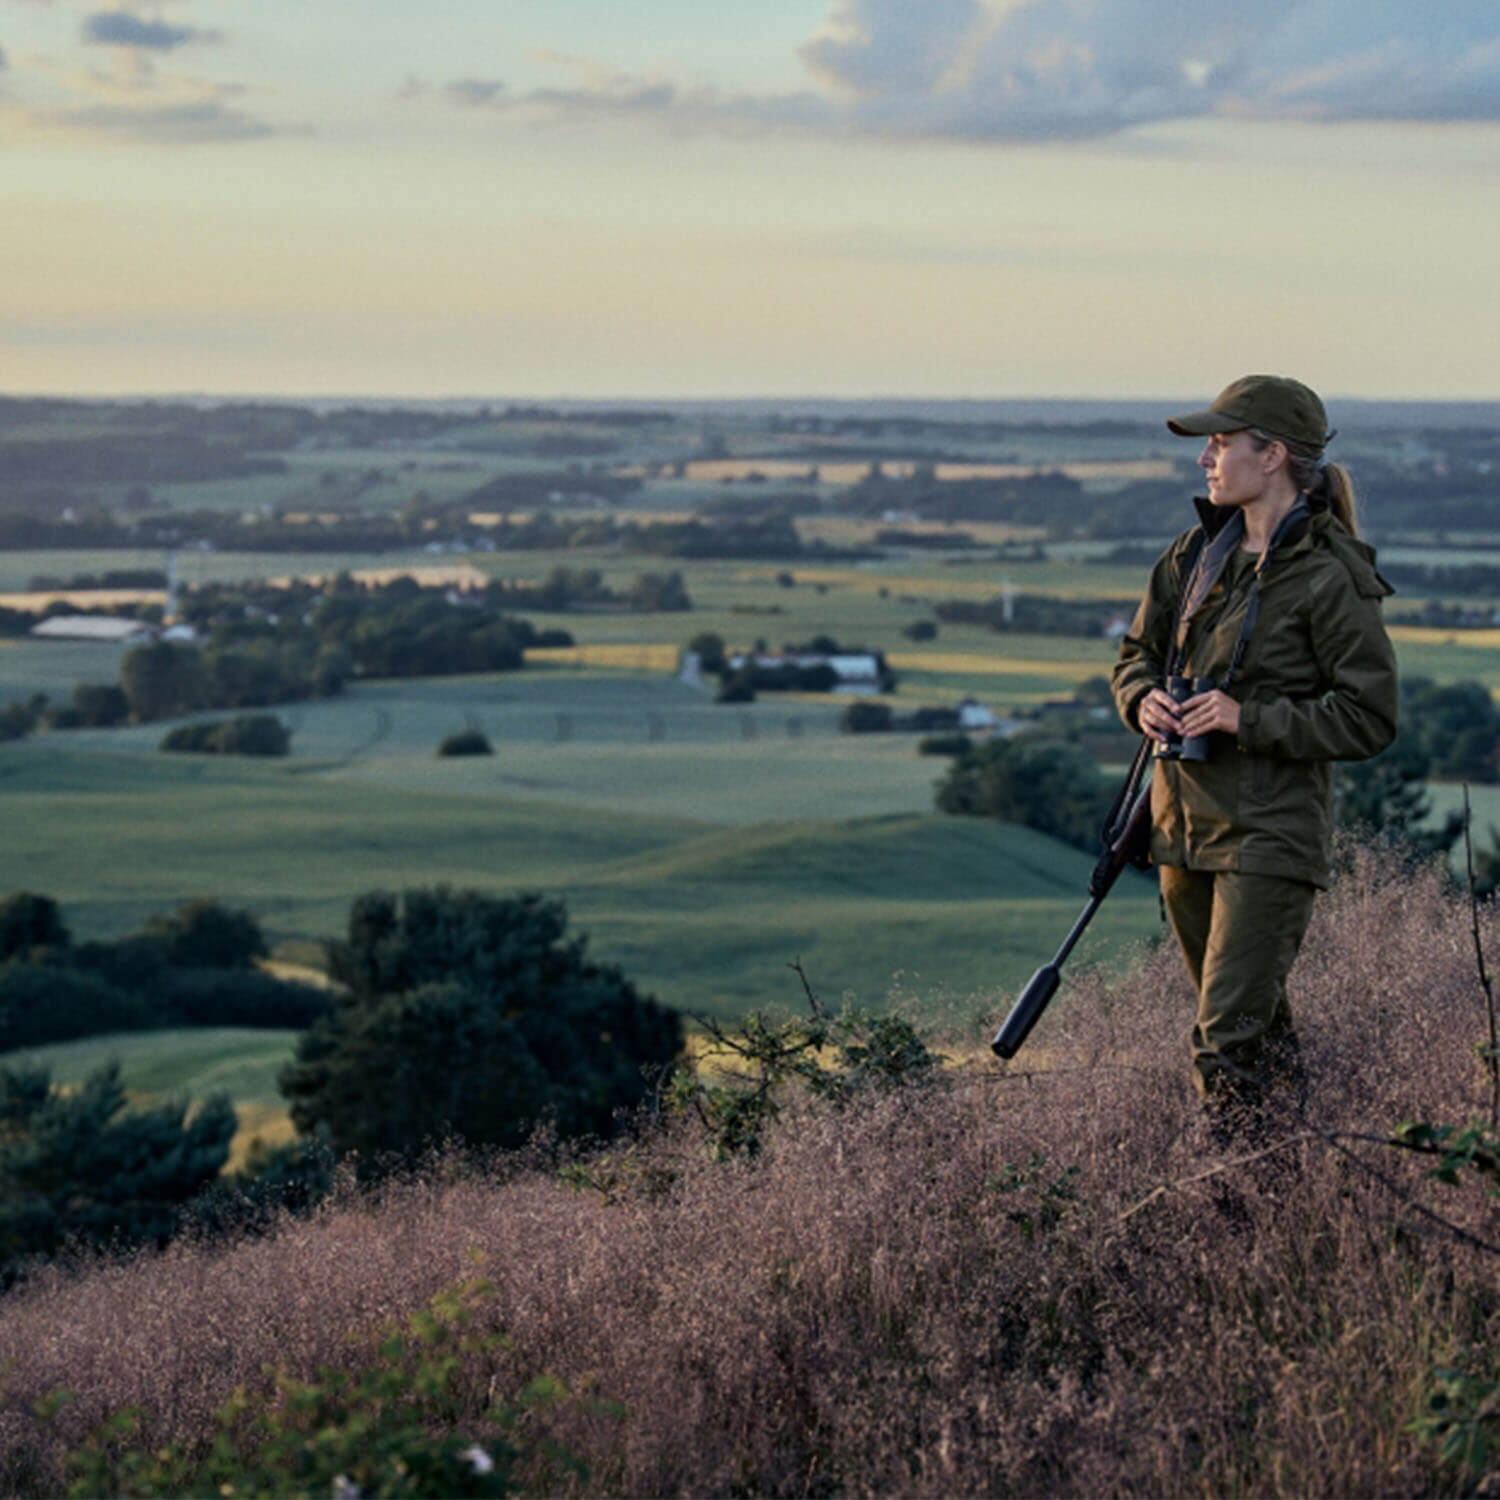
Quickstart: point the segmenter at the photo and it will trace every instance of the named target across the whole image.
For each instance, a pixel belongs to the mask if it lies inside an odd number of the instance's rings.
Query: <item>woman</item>
[[[1331,835],[1331,761],[1372,757],[1395,737],[1397,672],[1379,603],[1392,589],[1375,569],[1373,550],[1357,539],[1352,486],[1343,467],[1322,462],[1329,433],[1323,404],[1310,388],[1283,377],[1247,376],[1228,386],[1206,410],[1168,420],[1172,433],[1206,438],[1198,463],[1207,476],[1208,498],[1194,501],[1202,524],[1180,535],[1157,562],[1112,676],[1117,706],[1126,723],[1155,741],[1151,849],[1166,911],[1199,996],[1192,1045],[1195,1084],[1220,1127],[1233,1129],[1249,1111],[1264,1119],[1268,1088],[1279,1082],[1300,1087],[1301,1073],[1285,984],[1311,915],[1315,891],[1327,884]]]

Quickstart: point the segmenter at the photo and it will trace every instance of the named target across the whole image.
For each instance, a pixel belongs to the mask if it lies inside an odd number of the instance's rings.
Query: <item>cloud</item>
[[[534,122],[638,120],[683,133],[703,132],[760,133],[790,129],[821,130],[837,127],[837,114],[829,101],[811,92],[783,95],[726,94],[707,85],[684,86],[671,79],[621,72],[595,60],[549,51],[535,59],[574,76],[564,85],[515,92],[498,80],[469,78],[452,80],[441,90],[450,103],[473,109],[481,109]],[[402,96],[416,98],[427,91],[409,79]]]
[[[988,139],[1111,134],[1142,123],[1220,115],[1274,119],[1460,119],[1500,117],[1500,8],[1489,0],[1449,0],[1430,11],[1403,0],[1250,0],[1208,7],[1191,0],[941,0],[917,9],[900,0],[835,0],[828,22],[801,55],[819,80],[854,96],[853,112],[874,129]]]
[[[456,102],[473,107],[492,105],[504,94],[506,86],[501,80],[486,80],[469,78],[451,81],[446,86],[446,92]]]
[[[51,111],[33,116],[37,126],[67,134],[103,136],[146,144],[169,145],[222,143],[263,139],[277,133],[273,126],[215,100],[141,108],[101,105]]]
[[[215,40],[217,35],[190,27],[170,25],[164,22],[148,22],[121,10],[92,14],[83,23],[82,38],[86,43],[168,51],[191,42]]]
[[[572,74],[564,86],[515,92],[479,79],[457,80],[444,91],[453,102],[539,120],[634,118],[685,132],[720,131],[1005,141],[1099,138],[1153,123],[1219,117],[1315,121],[1500,119],[1500,6],[1493,0],[1447,0],[1429,10],[1408,0],[1243,0],[1205,4],[1198,0],[922,0],[831,0],[826,21],[799,51],[811,86],[779,94],[732,94],[707,86],[621,73],[600,64],[555,54],[541,59]]]

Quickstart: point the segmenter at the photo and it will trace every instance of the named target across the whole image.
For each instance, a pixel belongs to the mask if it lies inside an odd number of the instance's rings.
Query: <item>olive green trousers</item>
[[[1165,909],[1199,998],[1192,1043],[1195,1086],[1206,1099],[1237,1099],[1256,1103],[1270,1085],[1302,1083],[1299,1050],[1286,993],[1286,981],[1310,921],[1316,888],[1308,883],[1280,877],[1228,871],[1203,871],[1161,866],[1160,886]]]

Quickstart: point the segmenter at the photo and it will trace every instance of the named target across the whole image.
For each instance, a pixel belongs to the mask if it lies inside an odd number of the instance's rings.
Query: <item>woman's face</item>
[[[1276,465],[1275,444],[1259,449],[1247,431],[1209,435],[1197,464],[1206,474],[1210,501],[1217,506],[1243,506],[1260,498],[1266,491],[1269,475]]]

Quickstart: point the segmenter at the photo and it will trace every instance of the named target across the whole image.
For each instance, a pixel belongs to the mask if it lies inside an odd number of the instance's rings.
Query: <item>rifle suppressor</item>
[[[1103,900],[1103,893],[1093,895],[1051,962],[1036,971],[1016,1001],[992,1043],[992,1050],[1002,1059],[1009,1060],[1015,1056],[1058,988],[1061,980],[1061,967]]]

